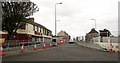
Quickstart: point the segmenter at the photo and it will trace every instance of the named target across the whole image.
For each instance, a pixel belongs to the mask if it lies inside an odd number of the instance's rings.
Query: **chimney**
[[[34,21],[34,18],[30,18],[31,21]]]

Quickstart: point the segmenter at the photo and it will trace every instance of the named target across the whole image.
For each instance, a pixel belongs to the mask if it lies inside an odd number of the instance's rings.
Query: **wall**
[[[119,48],[120,42],[117,40],[120,39],[120,37],[103,37],[103,42],[98,41],[100,40],[100,37],[97,37],[92,39],[94,40],[94,43],[96,43],[103,47],[104,48],[108,49],[109,50],[110,48],[114,49],[112,50],[117,52],[120,51],[120,46]],[[109,45],[112,44],[112,47]]]

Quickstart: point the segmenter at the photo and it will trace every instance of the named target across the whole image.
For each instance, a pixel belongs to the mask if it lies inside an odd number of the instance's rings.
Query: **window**
[[[40,28],[40,34],[41,32],[41,26]]]
[[[20,28],[23,29],[25,30],[26,29],[26,25],[25,24]]]
[[[43,29],[43,35],[44,33],[44,27]]]
[[[33,29],[35,32],[35,25],[33,25]]]
[[[37,33],[39,31],[39,27],[37,25]]]
[[[48,35],[47,29],[46,31],[46,35]]]
[[[49,37],[49,30],[47,34]]]
[[[41,28],[41,32],[43,35],[43,28]]]
[[[45,33],[45,28],[44,30],[44,35]]]

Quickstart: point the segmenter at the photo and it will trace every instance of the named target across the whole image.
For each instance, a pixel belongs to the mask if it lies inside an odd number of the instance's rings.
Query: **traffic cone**
[[[61,45],[63,43],[62,39],[61,41]]]
[[[51,41],[50,43],[50,47],[52,47]]]
[[[112,48],[112,44],[110,44],[110,48],[109,52],[113,52]]]
[[[21,52],[24,52],[23,45],[22,43]]]
[[[61,42],[58,42],[59,45]]]
[[[58,41],[58,44],[61,44],[61,39],[59,43]]]
[[[57,42],[56,41],[55,46],[57,46]]]
[[[59,42],[58,44],[60,44]]]
[[[4,55],[2,45],[1,46],[0,55]]]
[[[35,50],[37,50],[36,45],[36,44],[35,42],[34,49]]]
[[[45,41],[43,47],[43,48],[47,48],[45,46]]]

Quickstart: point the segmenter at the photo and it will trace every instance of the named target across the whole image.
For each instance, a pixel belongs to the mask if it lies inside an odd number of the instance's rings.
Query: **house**
[[[22,28],[17,30],[17,34],[14,34],[12,40],[23,40],[28,42],[32,42],[43,41],[43,37],[45,41],[46,40],[48,40],[46,41],[51,40],[52,36],[52,31],[43,26],[42,25],[35,22],[34,23],[34,18],[30,18],[27,22]],[[5,32],[1,31],[2,35],[2,38],[5,38],[7,41],[7,34],[8,36],[7,32]]]
[[[85,42],[91,42],[92,41],[93,43],[92,39],[96,37],[99,37],[99,34],[93,27],[90,32],[86,34],[85,38]]]
[[[66,32],[61,30],[57,35],[57,37],[60,37],[64,39],[66,41],[64,42],[69,42],[70,38],[70,34],[69,36],[67,32],[66,34]]]
[[[100,31],[100,42],[103,42],[103,39],[106,37],[110,37],[110,35],[112,35],[110,31],[106,29],[102,30],[98,30]]]

